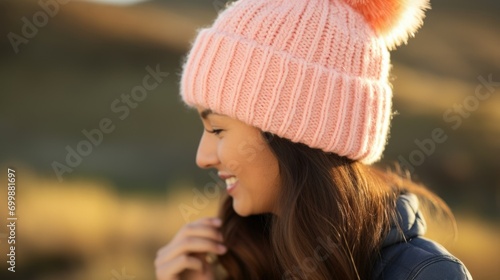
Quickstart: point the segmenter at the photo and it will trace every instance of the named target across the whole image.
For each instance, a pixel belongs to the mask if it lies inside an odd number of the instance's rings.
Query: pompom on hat
[[[392,90],[388,78],[391,66],[389,50],[407,41],[421,26],[425,10],[429,8],[428,0],[238,0],[219,14],[212,26],[200,30],[183,66],[181,82],[181,99],[188,107],[201,106],[236,119],[281,137],[369,164],[379,161],[387,143],[392,115]]]

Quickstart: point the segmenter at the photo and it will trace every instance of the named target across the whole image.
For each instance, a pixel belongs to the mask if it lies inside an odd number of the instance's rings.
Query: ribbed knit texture
[[[390,56],[386,46],[360,14],[340,0],[241,0],[234,3],[220,14],[211,27],[200,30],[184,65],[181,82],[181,99],[189,106],[199,105],[288,139],[369,164],[376,162],[381,158],[388,138],[390,124],[392,91],[388,79],[390,67]]]

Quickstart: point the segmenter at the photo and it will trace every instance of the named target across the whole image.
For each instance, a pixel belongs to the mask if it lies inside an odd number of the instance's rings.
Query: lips
[[[226,189],[228,192],[228,193],[233,189],[235,188],[239,180],[233,175],[227,174],[220,172],[218,174],[221,179],[225,180],[226,185]]]

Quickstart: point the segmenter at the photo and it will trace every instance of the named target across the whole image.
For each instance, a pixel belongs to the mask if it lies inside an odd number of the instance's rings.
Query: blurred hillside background
[[[203,191],[203,185],[216,182],[207,170],[199,170],[194,162],[202,125],[195,111],[189,111],[179,103],[179,75],[183,59],[198,28],[210,24],[225,3],[221,0],[89,1],[56,1],[1,0],[0,5],[0,182],[0,220],[7,223],[7,167],[15,168],[17,176],[17,214],[16,273],[7,272],[7,231],[5,226],[0,226],[0,279],[154,279],[154,255],[186,221],[178,207],[183,205],[194,206],[195,189]],[[500,2],[492,0],[468,1],[434,0],[423,27],[408,43],[392,53],[393,63],[394,108],[398,113],[393,120],[390,140],[379,167],[406,161],[412,170],[412,176],[439,194],[454,210],[458,223],[457,241],[450,237],[450,228],[438,223],[431,225],[429,236],[436,238],[467,265],[475,279],[498,279],[500,252],[500,76]],[[115,130],[103,134],[103,140],[59,179],[54,170],[54,161],[66,165],[67,148],[77,150],[79,143],[88,139],[82,132],[98,130],[103,119],[108,119]],[[149,73],[147,67],[169,73],[158,78],[158,85],[132,106],[121,100],[121,95],[130,93]],[[442,129],[447,138],[426,155],[414,142],[430,139],[436,129]],[[213,199],[187,220],[216,214],[217,200]],[[464,105],[461,113],[455,112],[457,104]],[[48,2],[57,4],[47,8]]]

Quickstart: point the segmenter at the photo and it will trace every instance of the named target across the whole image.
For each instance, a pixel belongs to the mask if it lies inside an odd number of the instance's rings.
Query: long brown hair
[[[452,213],[442,200],[424,187],[397,172],[375,168],[333,153],[329,153],[276,136],[270,137],[269,133],[263,131],[262,135],[279,162],[280,182],[280,192],[276,207],[277,214],[264,214],[241,217],[232,209],[232,198],[227,196],[223,199],[219,214],[223,221],[222,232],[229,252],[218,258],[231,279],[369,279],[383,239],[396,217],[395,205],[398,195],[405,192],[411,192],[453,219]]]

